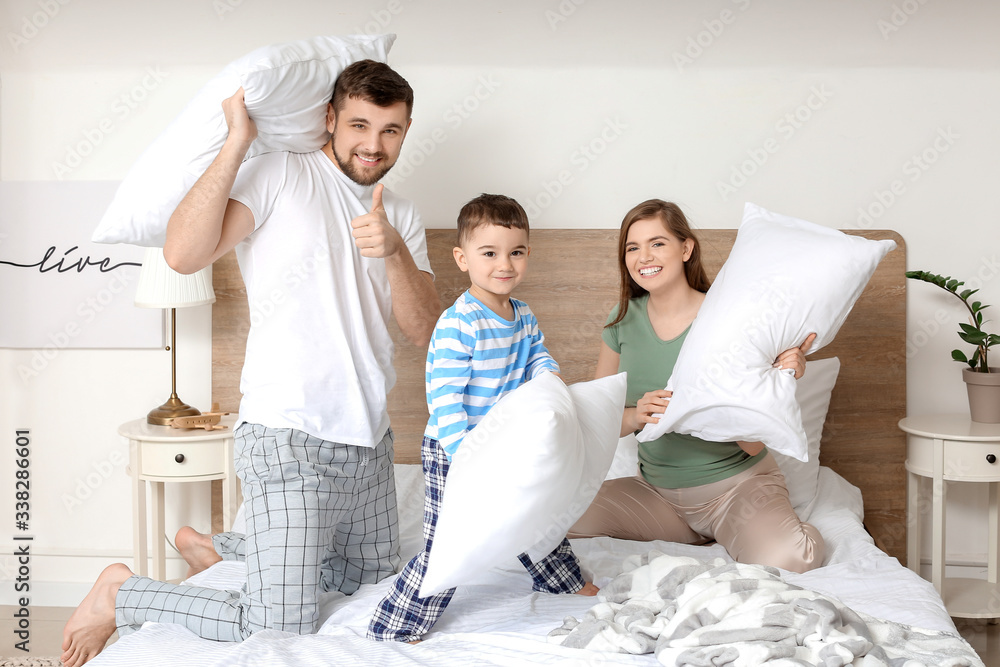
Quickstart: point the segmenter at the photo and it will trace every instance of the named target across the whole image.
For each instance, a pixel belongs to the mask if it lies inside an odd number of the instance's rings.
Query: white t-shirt
[[[351,220],[370,211],[373,186],[359,186],[338,170],[323,151],[301,154],[275,152],[248,159],[240,168],[230,197],[246,205],[254,215],[255,231],[235,247],[247,291],[251,322],[240,388],[243,394],[239,420],[276,428],[294,428],[331,442],[374,447],[388,430],[387,396],[396,379],[392,363],[394,348],[387,326],[391,316],[391,297],[384,259],[362,258],[351,234]],[[430,272],[423,226],[412,203],[384,190],[383,202],[390,223],[400,232],[419,270]]]

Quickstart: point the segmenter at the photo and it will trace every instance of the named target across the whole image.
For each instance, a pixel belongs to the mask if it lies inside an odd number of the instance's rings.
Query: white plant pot
[[[966,383],[969,399],[971,418],[973,422],[990,423],[1000,423],[1000,368],[990,367],[990,373],[975,372],[968,368],[963,369],[963,378]]]

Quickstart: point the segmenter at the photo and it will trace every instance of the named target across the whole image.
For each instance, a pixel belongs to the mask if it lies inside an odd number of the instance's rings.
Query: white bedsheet
[[[354,596],[331,593],[324,597],[322,627],[316,635],[299,636],[273,631],[261,632],[238,644],[204,641],[181,626],[147,623],[140,631],[121,638],[91,663],[94,667],[133,665],[286,665],[293,667],[339,664],[366,665],[534,665],[560,664],[597,666],[658,664],[652,655],[638,656],[570,649],[548,642],[546,636],[568,616],[582,617],[594,602],[593,598],[532,593],[530,578],[516,560],[483,575],[474,585],[460,587],[447,611],[423,643],[416,645],[371,642],[363,637],[373,611],[393,579],[362,587]],[[827,468],[820,469],[818,500],[808,520],[818,527],[828,544],[828,563],[806,574],[786,573],[789,582],[836,597],[855,611],[924,629],[957,633],[932,585],[878,550],[861,525],[861,492]],[[661,542],[648,543],[598,538],[572,541],[586,573],[600,586],[621,572],[623,557],[655,550],[672,555],[730,558],[720,546],[697,547]],[[397,466],[403,563],[419,548],[423,492],[420,466]],[[192,579],[191,584],[237,589],[245,576],[242,563],[223,562]]]

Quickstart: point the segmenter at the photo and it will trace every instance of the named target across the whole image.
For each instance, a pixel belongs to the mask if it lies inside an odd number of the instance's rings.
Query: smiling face
[[[682,241],[670,231],[659,217],[638,219],[628,229],[624,253],[624,262],[631,278],[642,288],[650,293],[659,288],[675,286],[677,281],[687,284],[683,263],[689,259],[694,245],[693,241],[689,239]]]
[[[470,293],[499,315],[510,318],[512,308],[509,303],[510,294],[525,276],[530,248],[528,244],[528,233],[525,229],[509,228],[487,223],[478,226],[469,234],[460,247],[455,247],[453,251],[456,262],[461,270],[469,273],[471,284]]]
[[[389,171],[398,158],[403,140],[410,121],[406,103],[399,102],[387,107],[382,107],[358,98],[347,98],[339,112],[335,112],[332,104],[328,105],[327,128],[333,136],[324,149],[341,171],[356,183],[367,186],[375,184]]]

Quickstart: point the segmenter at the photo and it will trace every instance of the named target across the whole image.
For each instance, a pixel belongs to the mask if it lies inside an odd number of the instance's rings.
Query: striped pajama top
[[[426,397],[430,416],[424,435],[438,441],[450,460],[461,444],[466,434],[473,429],[500,398],[523,383],[544,371],[558,372],[559,367],[544,345],[544,337],[533,314],[525,302],[510,298],[515,313],[513,321],[504,320],[466,291],[439,318],[430,342],[425,370]]]

